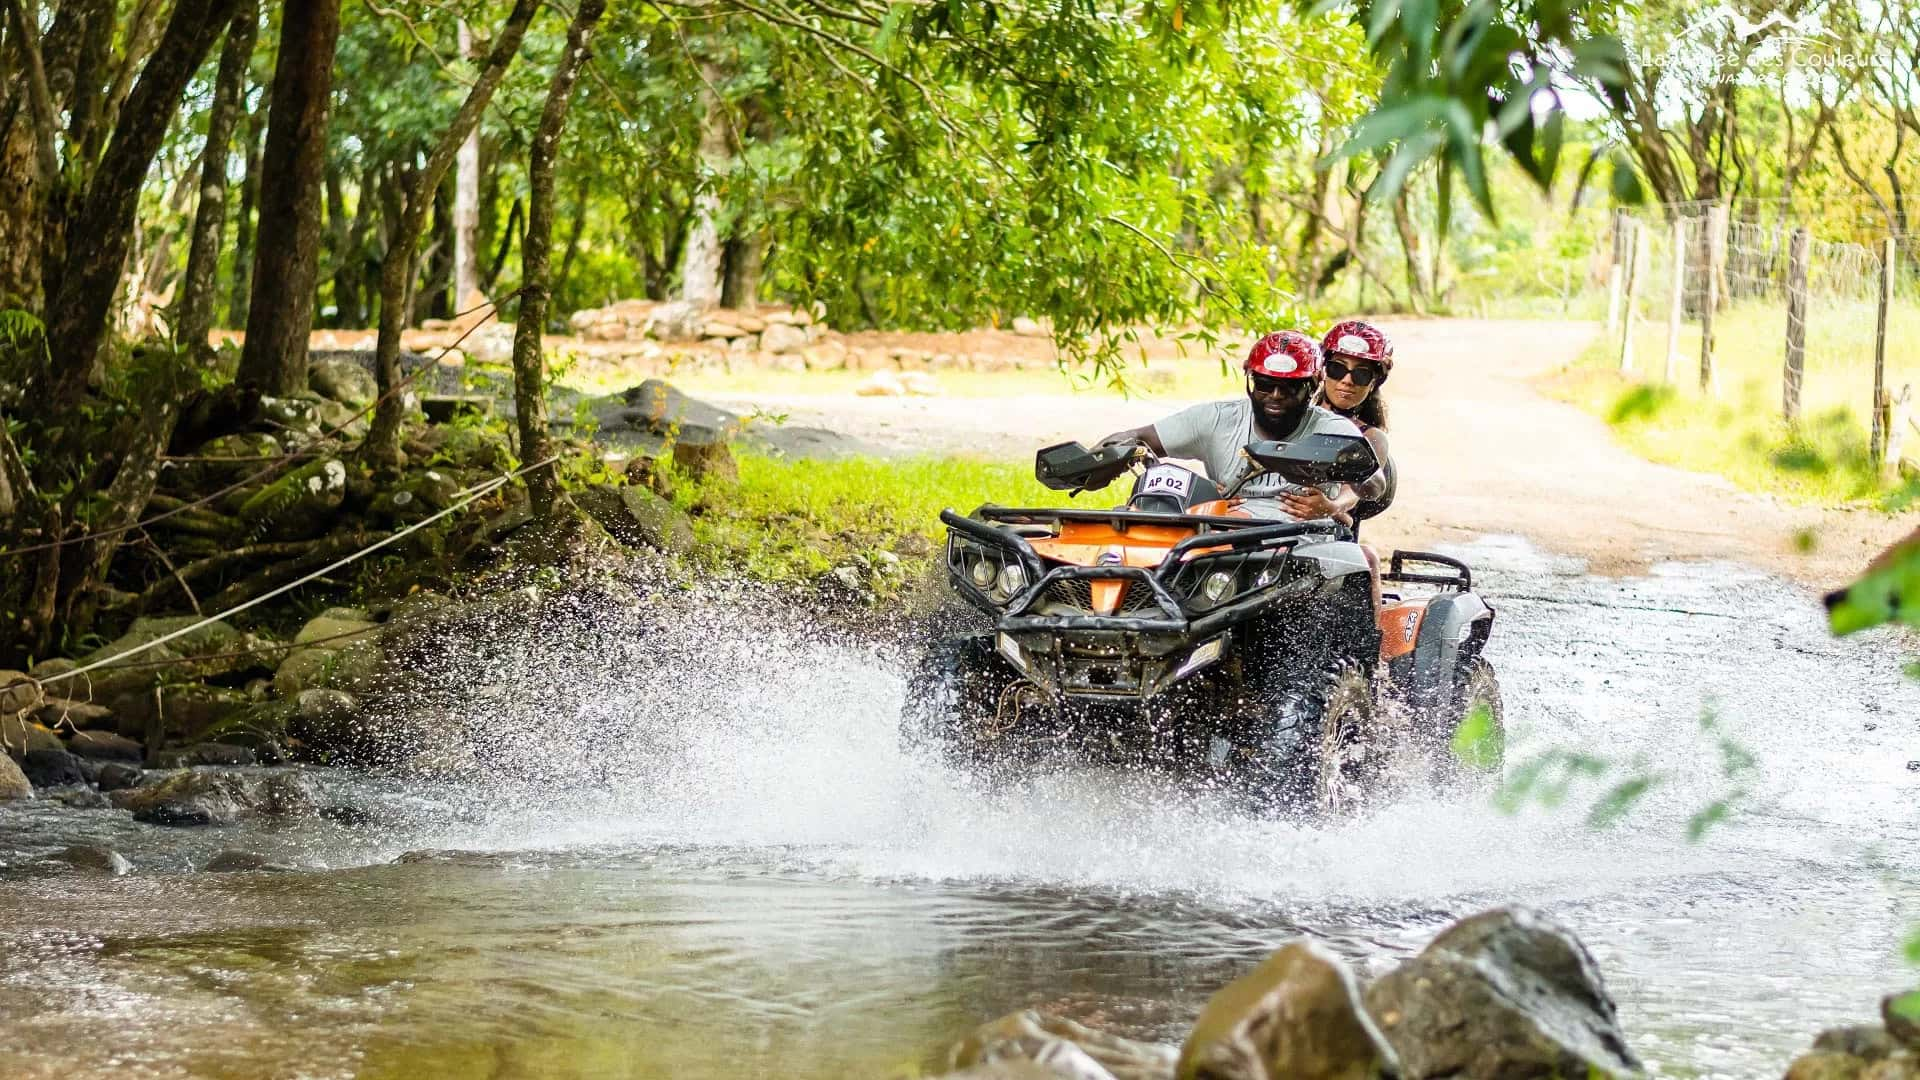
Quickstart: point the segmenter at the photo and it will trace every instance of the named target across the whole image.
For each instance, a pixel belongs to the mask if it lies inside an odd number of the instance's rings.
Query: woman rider
[[[1351,320],[1336,324],[1326,334],[1321,345],[1324,357],[1323,378],[1316,402],[1355,423],[1371,444],[1385,476],[1385,490],[1372,498],[1363,498],[1350,512],[1352,525],[1385,512],[1395,497],[1398,475],[1389,453],[1386,434],[1387,414],[1379,389],[1391,374],[1394,352],[1391,340],[1379,329],[1363,321]]]

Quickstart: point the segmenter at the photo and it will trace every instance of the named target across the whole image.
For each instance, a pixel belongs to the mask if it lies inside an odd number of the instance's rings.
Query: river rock
[[[210,742],[201,742],[185,747],[164,751],[156,756],[156,767],[163,769],[178,769],[199,766],[251,766],[258,762],[252,750],[246,747],[228,743]]]
[[[101,668],[54,684],[59,691],[73,698],[110,703],[115,696],[129,690],[147,690],[164,679],[205,678],[241,670],[259,663],[254,657],[229,655],[247,650],[251,639],[221,620],[197,627],[200,616],[185,616],[137,619],[124,635],[79,660],[85,666],[114,657],[124,657]],[[189,626],[194,628],[165,644],[136,652],[131,651]],[[155,661],[181,659],[184,663],[160,666]]]
[[[323,687],[337,652],[329,648],[316,647],[296,650],[289,653],[276,670],[273,679],[274,694],[282,700],[292,700],[305,690]]]
[[[1885,996],[1881,1002],[1881,1012],[1886,1031],[1893,1040],[1909,1049],[1920,1049],[1920,991],[1910,991]]]
[[[236,849],[227,849],[216,854],[202,869],[207,872],[286,872],[295,869],[290,866],[272,861],[259,854]]]
[[[712,443],[729,441],[740,433],[740,420],[737,415],[713,405],[687,396],[664,380],[648,379],[616,395],[628,410],[621,415],[626,423],[658,435],[674,438],[678,442]]]
[[[329,457],[315,460],[274,480],[246,499],[236,513],[252,535],[284,540],[295,540],[318,536],[336,516],[346,498],[348,486],[348,467],[340,460]]]
[[[697,480],[716,481],[729,484],[739,481],[738,467],[725,442],[699,443],[676,442],[673,447],[672,457],[676,470]]]
[[[1043,1068],[1042,1075],[1086,1078],[1090,1080],[1159,1080],[1170,1075],[1177,1057],[1174,1048],[1130,1040],[1032,1010],[1013,1013],[979,1027],[949,1051],[948,1068],[966,1071],[985,1066],[1006,1066],[1024,1062]],[[956,1075],[971,1076],[970,1070]]]
[[[1283,946],[1251,972],[1215,993],[1205,1005],[1180,1053],[1175,1075],[1180,1080],[1362,1080],[1398,1070],[1394,1051],[1363,1006],[1358,982],[1345,964],[1318,943],[1301,940]]]
[[[250,703],[244,691],[227,687],[211,686],[198,683],[183,683],[159,687],[157,691],[123,693],[114,698],[112,704],[119,733],[130,736],[144,736],[158,719],[164,722],[164,729],[171,736],[195,739]]]
[[[40,723],[50,728],[65,728],[70,730],[112,727],[114,718],[111,709],[100,704],[63,698],[49,698],[33,714]]]
[[[99,761],[113,761],[139,763],[145,759],[145,747],[139,742],[112,732],[87,730],[76,733],[67,743],[67,749],[75,755]]]
[[[1901,1048],[1887,1029],[1872,1025],[1854,1025],[1824,1030],[1814,1039],[1813,1050],[1846,1054],[1871,1062],[1887,1058]]]
[[[60,751],[65,749],[65,745],[53,731],[38,723],[17,716],[0,719],[0,748],[14,759],[19,759],[29,752],[41,750]]]
[[[378,396],[377,382],[372,371],[353,360],[337,357],[329,357],[311,362],[309,370],[309,384],[312,390],[333,401],[358,409],[372,403]]]
[[[691,551],[696,544],[690,518],[671,503],[643,487],[627,486],[618,488],[605,487],[589,488],[571,493],[572,499],[618,541],[631,547],[644,547],[666,552],[683,553]]]
[[[21,759],[20,768],[36,789],[89,784],[88,770],[82,760],[64,750],[40,749],[28,751]]]
[[[100,791],[105,794],[138,786],[143,781],[144,771],[136,765],[114,762],[101,764],[96,781]]]
[[[281,442],[271,434],[262,432],[242,432],[222,435],[203,443],[192,451],[191,457],[201,459],[180,464],[179,482],[182,486],[212,489],[222,488],[262,471],[285,452]]]
[[[136,820],[168,826],[229,825],[245,814],[285,815],[314,812],[318,796],[310,780],[296,772],[254,773],[222,769],[188,769],[135,788],[112,793],[113,805],[131,811]]]
[[[354,696],[344,691],[323,688],[305,690],[295,699],[296,713],[289,726],[289,734],[321,754],[345,754],[355,757],[363,752],[366,735],[360,723],[359,703]]]
[[[52,858],[84,872],[116,877],[131,873],[132,865],[123,855],[111,849],[94,845],[73,845],[56,854]]]
[[[34,798],[33,785],[10,755],[0,754],[0,803]]]
[[[1471,917],[1446,928],[1423,952],[1371,985],[1366,1005],[1398,1053],[1408,1080],[1432,1077],[1475,1077],[1618,1076],[1639,1074],[1641,1066],[1626,1043],[1594,960],[1570,931],[1541,913],[1522,907],[1505,907]]]
[[[37,708],[43,700],[42,687],[24,672],[5,670],[0,672],[0,716],[17,714]]]

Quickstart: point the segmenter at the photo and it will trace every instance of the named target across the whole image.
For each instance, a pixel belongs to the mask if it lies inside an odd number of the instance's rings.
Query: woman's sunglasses
[[[1368,387],[1377,381],[1382,373],[1376,368],[1369,365],[1351,365],[1337,359],[1328,359],[1325,363],[1326,378],[1330,381],[1339,381],[1349,379],[1357,387]]]

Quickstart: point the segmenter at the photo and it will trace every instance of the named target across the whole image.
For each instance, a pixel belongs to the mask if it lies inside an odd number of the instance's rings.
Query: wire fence
[[[1911,384],[1920,383],[1920,267],[1912,256],[1920,237],[1888,234],[1872,245],[1818,238],[1784,215],[1772,220],[1731,219],[1724,206],[1690,203],[1615,214],[1604,250],[1607,331],[1626,374],[1691,387],[1724,403],[1775,407],[1784,423],[1851,427],[1866,438],[1869,454],[1890,476],[1898,470],[1904,446],[1920,444],[1920,430],[1910,418]]]

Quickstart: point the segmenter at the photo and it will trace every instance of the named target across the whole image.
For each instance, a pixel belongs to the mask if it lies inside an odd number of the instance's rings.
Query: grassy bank
[[[1065,493],[1048,490],[1033,479],[1031,462],[981,462],[928,457],[895,459],[789,460],[749,454],[739,457],[739,481],[677,482],[673,501],[692,516],[699,549],[695,559],[709,567],[774,581],[809,581],[854,558],[886,551],[902,559],[905,576],[911,576],[939,550],[946,533],[937,516],[946,507],[969,513],[984,502],[1029,506],[1110,505],[1111,493],[1088,493],[1071,502]]]
[[[1789,425],[1781,418],[1784,314],[1772,303],[1730,308],[1717,322],[1715,368],[1710,389],[1699,388],[1699,327],[1683,326],[1669,384],[1665,325],[1642,325],[1635,334],[1635,371],[1620,372],[1618,340],[1596,340],[1573,366],[1548,380],[1547,391],[1606,420],[1626,447],[1656,462],[1721,475],[1745,489],[1823,505],[1863,504],[1898,510],[1920,496],[1920,483],[1882,484],[1868,457],[1874,314],[1870,305],[1819,307],[1810,315],[1800,423]],[[1891,387],[1920,382],[1920,355],[1899,347],[1889,351],[1887,381]],[[1895,343],[1920,339],[1920,308],[1896,308],[1889,335]]]

